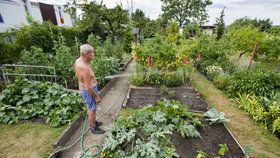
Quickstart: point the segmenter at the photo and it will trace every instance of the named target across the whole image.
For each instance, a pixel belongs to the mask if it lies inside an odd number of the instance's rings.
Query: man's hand
[[[102,99],[100,99],[102,98],[98,96],[96,97],[95,98],[96,103],[100,103]]]

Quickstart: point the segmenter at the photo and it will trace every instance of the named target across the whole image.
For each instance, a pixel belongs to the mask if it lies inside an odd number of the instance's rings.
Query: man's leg
[[[90,128],[94,128],[96,124],[95,121],[96,123],[96,110],[92,111],[88,109],[87,112],[88,110],[88,120],[90,124]]]
[[[96,121],[96,110],[92,111],[88,109],[88,118],[90,125],[91,132],[95,134],[101,134],[105,133],[105,131],[98,127],[98,125]],[[98,123],[101,124],[103,123]]]

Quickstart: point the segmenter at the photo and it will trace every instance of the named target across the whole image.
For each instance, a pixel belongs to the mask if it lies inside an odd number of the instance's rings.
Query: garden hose
[[[82,152],[82,155],[79,157],[82,158],[84,156],[95,157],[99,155],[100,155],[102,149],[102,145],[98,144],[91,144],[90,147],[89,147],[85,149],[84,148],[83,144],[84,140],[84,136],[88,131],[91,128],[89,128],[86,130],[85,130],[87,126],[87,111],[86,114],[84,121],[84,125],[82,134],[80,144],[80,148]],[[89,149],[91,149],[92,148],[98,148],[98,151],[94,153],[88,153]]]
[[[98,144],[91,144],[89,148],[84,149],[83,144],[84,135],[87,133],[90,128],[90,127],[86,129],[87,123],[87,113],[84,121],[84,125],[82,135],[72,144],[68,146],[57,150],[50,154],[51,155],[47,158],[51,158],[56,154],[60,152],[68,149],[71,148],[80,140],[80,147],[82,152],[81,158],[84,156],[95,157],[99,155],[100,155],[102,149],[102,145]],[[124,85],[118,97],[110,107],[110,108],[106,110],[103,114],[96,119],[97,120],[98,120],[102,117],[109,112],[119,99],[121,95],[122,94],[125,87],[129,81],[129,79]],[[91,148],[95,148],[93,147],[98,148],[100,149],[97,152],[89,154],[88,151]]]

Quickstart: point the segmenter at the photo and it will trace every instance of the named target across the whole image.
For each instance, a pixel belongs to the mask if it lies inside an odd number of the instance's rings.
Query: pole
[[[249,70],[252,64],[253,59],[256,54],[257,46],[258,48],[258,43],[255,43],[253,51],[252,56],[250,60],[249,65],[247,69],[248,70]]]

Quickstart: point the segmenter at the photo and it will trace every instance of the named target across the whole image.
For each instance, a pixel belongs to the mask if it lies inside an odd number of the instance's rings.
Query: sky
[[[270,18],[271,21],[273,21],[273,25],[280,25],[280,0],[212,0],[213,4],[208,7],[209,21],[204,25],[213,25],[215,22],[217,17],[219,17],[221,12],[224,7],[226,7],[225,12],[225,21],[226,25],[228,25],[237,19],[247,16],[253,18],[261,19],[265,19]],[[161,13],[161,0],[133,0],[133,10],[138,8],[144,11],[147,16],[152,19],[156,19]],[[103,0],[103,3],[109,8],[113,7],[117,4],[122,4],[124,8],[128,9],[132,8],[128,4],[132,0]],[[35,1],[63,4],[68,0],[30,0]],[[102,0],[97,0],[98,3]]]

